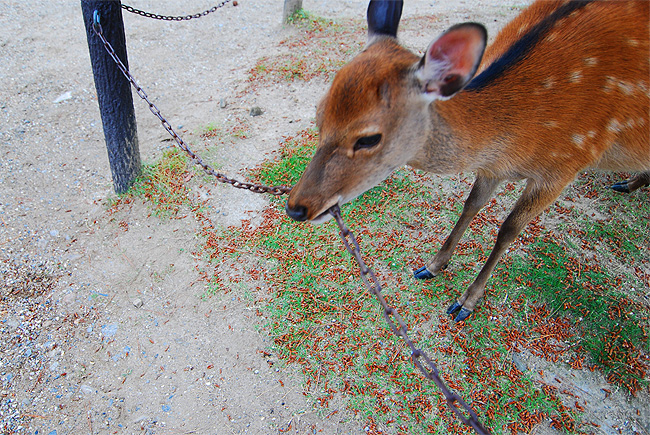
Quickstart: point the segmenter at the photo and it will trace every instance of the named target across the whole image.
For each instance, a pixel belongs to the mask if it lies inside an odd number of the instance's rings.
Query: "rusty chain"
[[[222,7],[232,0],[224,0],[219,4],[209,9],[197,14],[181,16],[170,16],[160,15],[148,12],[143,11],[132,7],[132,6],[122,4],[121,7],[127,11],[136,14],[140,15],[144,17],[167,21],[186,21],[197,18],[200,18],[214,12],[218,9]],[[236,5],[236,1],[234,4]]]
[[[407,325],[397,311],[388,304],[382,293],[382,288],[373,270],[366,265],[361,255],[360,248],[355,236],[346,226],[342,219],[339,206],[335,205],[328,210],[334,218],[340,230],[339,234],[346,248],[359,265],[361,277],[368,291],[376,297],[383,309],[384,318],[395,335],[402,338],[411,350],[411,354],[414,365],[420,370],[425,377],[433,381],[445,396],[447,405],[455,414],[460,421],[471,427],[480,435],[489,435],[490,433],[478,420],[478,416],[466,402],[454,392],[450,391],[440,376],[439,370],[435,364],[425,352],[415,346],[408,334]],[[469,417],[465,416],[460,408],[468,413]],[[427,367],[419,359],[423,359]]]
[[[123,74],[135,89],[139,97],[148,103],[150,111],[161,121],[164,128],[174,139],[180,148],[198,165],[209,175],[214,176],[219,182],[229,184],[237,188],[249,190],[256,193],[269,193],[277,196],[287,194],[292,188],[288,186],[267,186],[240,181],[228,177],[218,172],[196,155],[176,132],[171,125],[163,116],[158,108],[149,99],[146,93],[139,85],[119,58],[110,44],[106,39],[103,33],[99,19],[99,14],[95,10],[93,22],[93,28],[111,57],[116,63]]]
[[[382,288],[373,270],[366,265],[361,255],[360,248],[355,236],[343,222],[339,206],[335,205],[328,210],[334,218],[340,230],[339,234],[346,249],[356,261],[360,268],[360,275],[368,291],[375,296],[383,309],[384,318],[395,335],[403,339],[410,349],[413,363],[425,377],[434,382],[445,397],[448,406],[462,423],[473,428],[480,435],[491,435],[490,431],[485,428],[478,420],[478,416],[466,402],[454,392],[448,389],[441,377],[437,366],[425,352],[415,346],[408,334],[408,328],[403,319],[396,310],[389,306],[382,293]],[[119,58],[110,44],[103,35],[98,12],[95,10],[93,26],[95,32],[101,40],[109,54],[116,63],[123,74],[135,89],[140,97],[148,103],[150,110],[161,122],[163,126],[185,153],[208,174],[214,176],[219,182],[230,184],[234,187],[251,191],[257,193],[268,193],[278,196],[291,192],[291,186],[266,186],[234,180],[216,171],[193,152],[174,130],[170,123],[164,118],[159,110],[148,98],[146,94]],[[464,416],[463,411],[467,413],[469,417]]]

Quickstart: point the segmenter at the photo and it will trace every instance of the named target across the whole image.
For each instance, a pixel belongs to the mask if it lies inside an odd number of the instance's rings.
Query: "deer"
[[[383,181],[396,169],[405,165],[435,174],[475,173],[475,180],[455,226],[437,253],[414,272],[415,279],[430,279],[442,273],[470,222],[490,199],[501,182],[525,179],[525,188],[500,227],[492,251],[473,282],[447,310],[457,323],[468,318],[484,295],[486,282],[505,251],[529,222],[551,205],[579,172],[590,168],[639,174],[612,186],[616,191],[631,192],[650,184],[650,144],[649,45],[650,1],[597,1],[537,0],[502,28],[488,47],[486,27],[476,22],[455,24],[430,43],[421,57],[401,46],[396,38],[403,2],[371,0],[367,10],[368,38],[365,49],[338,71],[315,113],[319,137],[316,151],[287,200],[285,210],[292,219],[320,224],[330,218],[329,208],[342,205]]]

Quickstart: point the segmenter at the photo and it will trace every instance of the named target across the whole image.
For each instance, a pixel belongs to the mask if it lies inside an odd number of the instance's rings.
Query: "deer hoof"
[[[463,305],[459,304],[457,301],[449,307],[446,311],[447,314],[451,315],[455,313],[460,310],[461,310],[462,306]]]
[[[456,317],[455,316],[454,321],[458,323],[459,322],[466,320],[472,313],[473,312],[463,307],[460,310]]]
[[[622,181],[614,184],[610,186],[610,188],[618,192],[625,193],[630,193],[629,187],[627,181]]]
[[[436,275],[434,275],[430,272],[427,270],[426,266],[423,266],[413,272],[416,279],[422,279],[422,280],[426,279],[430,279],[434,277]]]

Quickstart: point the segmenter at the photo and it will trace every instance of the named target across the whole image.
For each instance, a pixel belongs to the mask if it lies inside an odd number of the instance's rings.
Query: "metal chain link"
[[[99,13],[95,11],[93,23],[93,29],[103,43],[108,53],[116,63],[119,69],[135,89],[139,97],[148,103],[150,111],[160,120],[163,126],[174,139],[180,148],[198,165],[208,174],[214,176],[219,182],[229,184],[234,187],[251,191],[257,193],[269,193],[278,196],[291,192],[291,186],[267,186],[240,181],[228,177],[218,172],[196,155],[176,132],[171,125],[163,116],[158,108],[149,99],[145,91],[141,88],[120,59],[115,52],[113,48],[104,36],[99,19]]]
[[[448,406],[462,423],[473,428],[480,435],[491,435],[490,431],[485,428],[478,420],[478,416],[466,402],[454,392],[448,389],[441,377],[438,368],[426,353],[415,346],[409,336],[406,324],[397,311],[388,304],[382,293],[382,288],[373,271],[365,263],[361,256],[360,247],[354,235],[346,226],[341,217],[340,209],[337,204],[329,210],[340,229],[340,236],[347,251],[353,256],[360,268],[360,275],[368,291],[376,297],[383,309],[384,318],[396,336],[402,338],[411,350],[411,354],[414,365],[421,371],[424,376],[435,383],[444,395]],[[198,157],[177,134],[169,123],[162,115],[159,110],[150,100],[118,57],[110,44],[103,35],[97,11],[95,11],[93,29],[102,41],[106,49],[127,79],[134,87],[141,98],[147,102],[152,113],[159,118],[163,126],[186,154],[208,174],[213,176],[220,182],[257,193],[267,193],[278,195],[288,194],[292,188],[288,186],[266,186],[237,181],[217,172]],[[463,410],[470,416],[463,415]]]
[[[136,14],[140,15],[144,17],[167,21],[185,21],[205,16],[213,12],[222,7],[232,0],[225,0],[219,4],[203,12],[191,15],[181,16],[165,16],[143,11],[132,7],[132,6],[122,4],[121,7],[127,11]]]
[[[341,217],[340,209],[337,205],[332,207],[329,211],[336,221],[340,230],[340,236],[346,248],[359,265],[361,277],[368,291],[376,297],[383,309],[384,318],[396,336],[401,337],[409,347],[414,365],[420,370],[425,377],[433,381],[442,392],[446,399],[446,403],[460,421],[471,427],[480,435],[488,435],[492,434],[478,421],[478,416],[466,402],[454,392],[449,390],[440,376],[439,370],[435,364],[425,352],[415,346],[408,334],[407,325],[397,311],[388,304],[382,293],[382,288],[373,271],[365,263],[361,256],[360,247],[354,235],[346,226]],[[470,416],[468,418],[463,414],[463,410]]]

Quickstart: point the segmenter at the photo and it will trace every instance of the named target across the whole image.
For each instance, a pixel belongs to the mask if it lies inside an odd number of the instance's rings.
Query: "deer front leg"
[[[492,252],[475,280],[458,300],[447,310],[448,315],[458,312],[455,318],[456,322],[462,321],[469,317],[480,299],[484,294],[486,283],[500,258],[508,247],[527,224],[538,215],[557,198],[567,183],[559,183],[553,186],[539,186],[529,179],[526,188],[509,215],[501,226]]]
[[[439,251],[426,265],[413,272],[416,279],[429,279],[439,274],[440,271],[445,268],[451,257],[456,246],[472,220],[492,196],[497,186],[501,180],[484,176],[479,174],[465,203],[460,217],[452,231]]]

